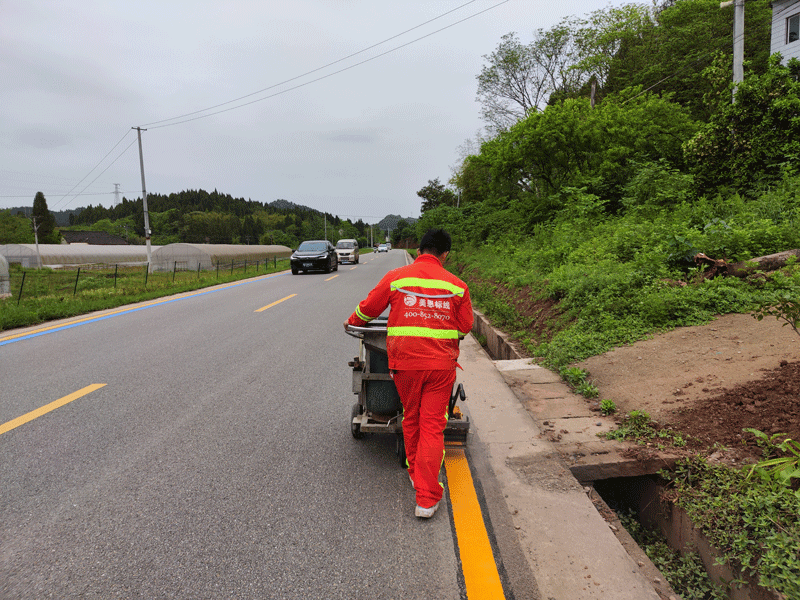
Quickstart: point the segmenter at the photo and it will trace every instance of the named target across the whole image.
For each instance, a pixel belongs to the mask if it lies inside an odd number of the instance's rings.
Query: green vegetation
[[[601,414],[609,416],[617,412],[617,407],[613,400],[607,399],[603,399],[600,403],[600,410]]]
[[[771,478],[747,478],[747,469],[738,470],[710,464],[698,457],[680,462],[673,472],[662,472],[663,476],[670,481],[670,492],[674,502],[682,507],[715,547],[723,553],[722,560],[759,578],[760,585],[774,589],[789,598],[800,598],[800,558],[797,551],[800,546],[800,495],[791,488]]]
[[[148,273],[146,267],[109,267],[85,269],[69,269],[51,270],[21,269],[17,264],[10,267],[12,297],[0,301],[0,331],[78,315],[227,283],[233,282],[288,269],[287,259],[278,259],[267,263],[253,264],[237,264],[212,271],[187,271]]]
[[[664,576],[672,588],[676,590],[681,590],[682,597],[697,600],[724,600],[728,597],[722,586],[713,584],[699,555],[695,552],[682,553],[669,547],[665,540],[657,533],[645,528],[632,514],[619,514],[620,522],[631,535],[638,545],[644,550],[648,557]]]
[[[633,410],[623,418],[617,429],[603,434],[607,439],[616,440],[631,440],[641,444],[650,443],[655,440],[661,446],[668,444],[677,447],[686,446],[686,440],[681,434],[668,428],[661,428],[653,421],[648,413],[644,411]]]
[[[765,459],[751,467],[747,475],[748,480],[755,473],[765,481],[778,483],[786,487],[793,487],[795,479],[800,480],[800,442],[794,440],[781,433],[770,435],[755,429],[747,428],[744,430],[756,436],[756,441],[763,449]],[[800,500],[800,489],[796,489],[795,494]]]

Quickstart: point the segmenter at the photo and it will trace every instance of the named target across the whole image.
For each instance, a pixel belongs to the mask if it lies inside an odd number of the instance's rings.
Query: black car
[[[334,247],[328,240],[312,240],[310,241],[303,241],[291,256],[291,268],[292,274],[297,274],[302,271],[321,270],[327,273],[338,270],[338,258]]]

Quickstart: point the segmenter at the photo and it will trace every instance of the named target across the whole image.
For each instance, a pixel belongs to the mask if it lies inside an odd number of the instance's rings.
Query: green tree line
[[[174,243],[276,244],[295,247],[304,239],[329,239],[333,241],[344,238],[358,239],[361,245],[369,245],[370,225],[359,219],[354,222],[284,200],[265,203],[233,197],[216,191],[210,192],[199,189],[170,194],[148,194],[148,210],[153,243],[159,245]],[[131,243],[144,243],[144,214],[142,198],[123,198],[120,203],[111,207],[89,205],[70,217],[70,227],[64,229],[103,231],[121,236]],[[10,210],[0,213],[0,243],[33,243],[32,219],[20,214],[12,215]],[[40,243],[58,243],[60,236],[49,211],[43,194],[39,191],[34,202],[34,216],[38,211],[51,218],[40,219]]]

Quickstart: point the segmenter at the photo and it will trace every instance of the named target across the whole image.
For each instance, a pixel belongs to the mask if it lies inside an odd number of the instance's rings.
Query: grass
[[[0,331],[37,324],[52,320],[65,318],[134,303],[246,279],[288,269],[288,259],[279,259],[265,264],[236,264],[212,271],[184,271],[148,273],[144,267],[116,267],[101,266],[93,268],[82,267],[78,269],[23,269],[16,265],[10,266],[11,296],[0,301]]]

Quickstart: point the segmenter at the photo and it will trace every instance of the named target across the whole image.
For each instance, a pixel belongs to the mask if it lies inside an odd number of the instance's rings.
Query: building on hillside
[[[69,244],[109,245],[128,245],[128,242],[122,237],[102,231],[73,231],[61,230],[60,233],[63,239]]]
[[[791,57],[800,59],[800,0],[774,0],[771,2],[772,8],[772,17],[770,55],[779,52],[782,56],[782,61],[785,65]]]

